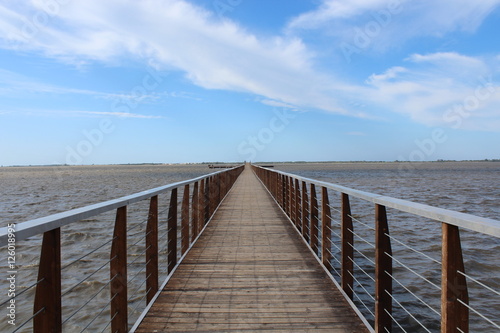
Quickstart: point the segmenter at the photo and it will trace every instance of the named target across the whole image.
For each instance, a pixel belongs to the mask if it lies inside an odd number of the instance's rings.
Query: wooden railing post
[[[279,177],[280,175],[278,173],[274,173],[275,179],[275,194],[279,204],[280,200],[279,199],[281,193],[280,186],[280,181]]]
[[[223,172],[225,173],[221,174],[220,181],[221,179],[221,190],[220,199],[222,202],[222,200],[225,196],[227,193],[227,176],[227,172]]]
[[[282,188],[283,198],[283,208],[285,212],[286,213],[287,213],[288,207],[288,180],[287,176],[283,175],[282,176],[282,184],[283,190]]]
[[[292,177],[288,177],[289,183],[289,195],[288,193],[289,199],[289,216],[293,223],[294,222],[295,224],[294,216],[293,216],[295,208],[294,205],[294,182]]]
[[[195,182],[194,185],[192,197],[192,203],[191,207],[192,211],[192,235],[191,242],[195,242],[194,241],[198,235],[199,231],[199,205],[198,182]]]
[[[146,227],[146,282],[147,304],[151,301],[158,290],[158,219],[158,196],[154,196],[150,198],[150,203],[148,219]]]
[[[310,243],[311,247],[316,255],[318,255],[319,228],[318,217],[319,217],[318,210],[318,205],[316,189],[315,184],[310,183],[310,187],[311,197],[311,201],[310,208],[311,206],[310,225],[310,232],[311,236]]]
[[[392,275],[392,253],[387,217],[385,206],[376,204],[375,209],[375,241],[376,245],[375,256],[375,261],[376,265],[375,270],[375,332],[392,332],[392,279],[390,275]]]
[[[341,272],[341,284],[342,288],[349,298],[353,300],[353,273],[354,247],[353,226],[349,198],[348,194],[342,193],[341,196],[341,210],[342,214],[341,219],[341,247],[342,251],[341,258],[342,265]]]
[[[285,212],[289,217],[290,215],[290,188],[289,177],[287,176],[285,176]]]
[[[190,240],[189,213],[189,196],[190,188],[189,184],[184,186],[182,206],[181,209],[181,254],[185,253],[189,247]]]
[[[127,205],[117,209],[112,245],[110,255],[110,259],[111,299],[111,331],[122,333],[128,332],[128,318],[127,289],[127,238],[126,234],[127,216]]]
[[[37,333],[54,332],[62,332],[61,284],[61,252],[60,227],[44,233],[38,271],[38,279],[39,283],[36,287],[36,291],[33,311],[36,315],[33,320],[33,332]]]
[[[171,192],[171,196],[169,206],[168,219],[167,226],[168,230],[167,235],[168,242],[167,251],[167,270],[169,274],[173,270],[177,263],[177,188],[173,188]]]
[[[199,198],[198,196],[199,201],[198,204],[199,212],[198,216],[199,220],[198,229],[198,233],[200,232],[203,227],[205,220],[205,187],[206,179],[202,179],[200,183]]]
[[[296,228],[300,231],[302,231],[301,210],[301,196],[299,183],[298,179],[295,179],[295,187],[294,185],[295,190],[295,194],[294,198],[295,204],[295,213],[294,211]]]
[[[307,190],[307,185],[305,181],[302,181],[302,201],[301,206],[302,210],[301,214],[302,228],[302,234],[305,240],[309,243],[310,237],[310,230],[308,218],[309,216],[308,209],[309,211],[309,202]]]
[[[204,209],[204,213],[203,226],[207,223],[210,217],[210,197],[211,181],[210,177],[209,177],[205,179],[205,185],[203,197],[204,201],[203,207]]]
[[[462,332],[469,333],[469,309],[458,301],[468,304],[468,290],[465,276],[458,272],[465,273],[459,230],[457,226],[450,225],[446,223],[442,223],[442,280],[441,311],[441,333],[447,333],[458,332],[458,328]]]
[[[217,183],[216,190],[216,202],[215,209],[217,209],[217,208],[221,202],[222,198],[221,194],[222,186],[222,179],[221,174],[218,174],[216,178]]]
[[[326,187],[322,187],[322,262],[325,267],[330,271],[332,270],[331,261],[331,215],[329,203],[328,191]]]

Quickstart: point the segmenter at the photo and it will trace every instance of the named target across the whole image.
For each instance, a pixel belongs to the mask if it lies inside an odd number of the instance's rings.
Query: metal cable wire
[[[115,236],[110,240],[106,242],[100,246],[86,254],[82,256],[70,263],[62,267],[61,270],[63,270],[67,268],[77,262],[84,258],[100,249],[106,245],[110,243],[116,239],[117,237]]]
[[[348,230],[349,231],[355,236],[372,247],[372,248],[376,248],[376,246],[357,234],[352,230],[349,228],[347,228]]]
[[[360,266],[351,258],[349,256],[349,258],[356,267],[360,270],[369,278],[374,282],[375,282],[375,279],[371,276]]]
[[[159,237],[159,239],[163,239],[163,237],[166,237],[164,236],[168,235],[168,233],[173,229],[171,228],[169,229],[163,234]]]
[[[331,222],[339,226],[341,226],[341,223],[331,216],[327,214],[326,215],[330,220]]]
[[[83,283],[107,265],[112,261],[118,257],[116,256],[114,256],[114,257],[105,262],[103,265],[79,282],[64,292],[62,293],[61,298],[65,296],[69,293],[74,289]]]
[[[392,315],[392,314],[388,312],[390,311],[386,311],[388,310],[384,308],[384,310],[398,326],[403,332],[407,333],[407,332],[399,323]],[[387,331],[386,332],[390,333],[390,331],[385,327],[383,328]]]
[[[441,287],[440,287],[412,269],[402,263],[394,257],[386,252],[383,253],[385,254],[395,261],[400,265],[408,270],[428,283],[436,288],[436,289],[441,290]]]
[[[340,253],[342,251],[340,247],[330,240],[330,244],[333,245]]]
[[[341,278],[341,275],[334,266],[331,265],[331,267],[338,277]]]
[[[141,303],[147,295],[152,288],[150,287],[141,298],[137,301],[138,303],[133,309],[132,311],[135,312]]]
[[[4,302],[0,304],[0,307],[8,303],[13,299],[15,299],[23,294],[34,287],[35,286],[42,282],[46,278],[42,278],[42,279],[36,282],[30,286],[26,287],[25,289],[18,293],[16,293],[16,295],[10,298],[9,298]]]
[[[353,246],[350,242],[347,242],[349,246],[350,246],[358,253],[364,258],[370,262],[371,264],[375,266],[375,262],[369,258],[359,250]]]
[[[141,226],[147,222],[148,222],[149,218],[149,217],[148,215],[148,219],[147,219],[143,221],[138,223],[127,230],[126,231],[127,235],[131,230],[133,230],[139,227],[140,226]]]
[[[62,322],[63,325],[68,321],[77,313],[91,301],[100,293],[104,290],[104,288],[108,286],[118,275],[117,274],[112,278],[97,291],[99,292],[96,293],[79,308],[75,311],[67,318]]]
[[[357,294],[353,289],[351,286],[348,286],[351,291],[353,292],[353,296],[357,298],[357,299],[365,308],[370,314],[374,319],[375,317],[374,313],[368,308],[368,307],[364,302]]]
[[[139,259],[143,257],[141,256],[150,248],[151,248],[152,245],[148,246],[148,247],[144,249],[144,251],[137,255],[137,257],[132,261],[128,264],[127,263],[127,267],[129,267],[133,264]]]
[[[143,271],[151,261],[151,259],[147,261],[139,271],[135,274],[134,275],[134,276],[129,279],[128,282],[130,282],[134,280],[142,271],[143,273]]]
[[[487,285],[473,278],[465,273],[458,270],[457,271],[457,272],[465,277],[478,284],[492,292],[497,295],[500,296],[500,292],[497,291],[493,289]]]
[[[461,300],[457,298],[457,301],[466,307],[473,312],[478,315],[483,319],[496,328],[500,330],[500,325],[497,324],[490,319],[486,317],[482,314],[476,310],[472,307]]]
[[[105,331],[112,322],[114,318],[115,318],[118,313],[117,311],[112,317],[108,323],[101,332],[102,333]]]
[[[433,333],[425,327],[418,319],[403,306],[393,295],[386,290],[383,290],[404,310],[408,315],[409,315],[425,330],[429,333]]]
[[[333,210],[339,213],[342,213],[341,210],[338,209],[334,207],[329,204],[326,205],[329,207]]]
[[[354,217],[350,214],[347,215],[352,219],[352,220],[357,222],[369,229],[372,229],[370,230],[375,231],[375,228],[363,222],[362,222],[358,219]]]
[[[100,312],[87,324],[80,333],[84,332],[94,321],[98,318],[111,303],[118,294],[117,292],[109,301],[106,305],[104,305]]]
[[[375,298],[367,291],[362,283],[361,284],[357,278],[356,280],[356,278],[349,270],[348,272],[350,276],[351,274],[351,276],[358,285],[364,290],[365,294],[369,296],[374,302],[375,300]]]
[[[383,271],[388,275],[396,282],[408,292],[419,301],[426,306],[432,311],[439,316],[441,316],[440,312],[436,310],[427,303],[424,301],[410,290],[392,275],[386,271]]]
[[[330,230],[330,232],[339,238],[341,238],[341,236],[327,225],[326,224],[326,228]]]
[[[134,243],[127,247],[127,251],[131,248],[135,246],[137,246],[137,244],[146,238],[152,231],[147,232],[143,237],[142,237]]]
[[[330,254],[331,257],[330,258],[335,260],[336,261],[341,265],[341,262],[329,251],[326,247],[326,251]]]
[[[20,325],[11,333],[13,333],[17,332],[24,326],[39,314],[46,309],[43,307],[34,314]]]
[[[146,283],[148,278],[152,275],[152,273],[148,275],[136,289],[134,292],[134,294],[128,298],[128,301],[131,301],[139,292],[142,286]]]
[[[383,234],[385,235],[399,244],[407,248],[412,251],[421,255],[436,263],[440,265],[442,264],[441,262],[429,256],[424,253],[413,248],[408,245],[405,244],[398,240],[394,237],[386,233]]]

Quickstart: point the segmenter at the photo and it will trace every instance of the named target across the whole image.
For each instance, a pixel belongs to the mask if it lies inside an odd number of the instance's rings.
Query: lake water
[[[438,162],[407,165],[399,163],[305,163],[275,164],[276,169],[361,190],[390,196],[495,219],[500,219],[500,162]],[[124,165],[120,166],[22,167],[0,168],[0,226],[20,222],[111,199],[182,180],[196,177],[211,172],[206,165]],[[63,326],[66,331],[81,331],[89,321],[96,317],[89,332],[104,330],[109,320],[109,310],[104,310],[100,317],[94,309],[106,305],[110,295],[105,292],[98,295],[88,306],[78,310],[81,305],[81,292],[91,296],[104,287],[109,273],[104,269],[63,297],[64,318],[72,317]],[[472,232],[462,231],[463,247],[467,273],[492,287],[495,291],[500,291],[500,240]],[[63,266],[84,253],[96,248],[109,240],[113,224],[114,212],[65,227],[62,231],[62,245]],[[417,250],[436,260],[440,260],[440,227],[438,223],[395,212],[388,211],[391,234]],[[30,240],[16,244],[16,257],[19,268],[17,287],[20,290],[36,282],[36,271],[41,242],[38,236]],[[440,285],[440,267],[435,262],[393,243],[393,252],[396,258],[436,285]],[[110,248],[104,247],[91,256],[63,270],[63,291],[107,262]],[[394,276],[411,291],[426,300],[431,307],[439,310],[439,291],[413,274],[395,264]],[[471,304],[498,324],[500,316],[500,297],[474,283],[470,283]],[[395,283],[394,294],[402,305],[406,307],[433,332],[438,330],[436,315],[427,306],[415,301],[407,291]],[[353,216],[361,223],[354,222],[358,235],[371,242],[374,236],[363,224],[373,226],[373,206],[362,201],[351,199]],[[140,224],[147,215],[147,201],[130,209],[130,226],[139,225],[138,234],[142,234]],[[32,311],[29,298],[33,296],[32,289],[24,294],[18,305],[18,323],[30,317]],[[413,332],[425,331],[395,305],[396,318]],[[472,315],[471,331],[496,331],[494,327]],[[358,270],[357,279],[369,293],[374,289],[370,279]],[[370,246],[361,241],[355,240],[358,250],[369,259],[373,257]],[[367,273],[373,275],[373,270],[368,260],[360,255],[354,258]],[[140,296],[128,295],[137,302],[138,310],[130,309],[132,323],[142,308],[143,302]],[[142,254],[144,248],[139,246],[128,254],[132,259]],[[134,276],[142,265],[129,267],[129,276]],[[337,194],[331,193],[331,206],[338,206]],[[160,197],[160,210],[164,210],[169,199]],[[0,302],[6,299],[6,288],[2,284]],[[4,318],[0,328],[11,331]],[[361,300],[370,306],[371,298],[362,296]],[[29,324],[22,331],[31,331]]]

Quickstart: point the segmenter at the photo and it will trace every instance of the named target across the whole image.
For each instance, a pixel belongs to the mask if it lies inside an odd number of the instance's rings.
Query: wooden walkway
[[[309,331],[340,332],[369,332],[330,280],[291,224],[247,166],[205,231],[178,268],[138,328],[135,332],[201,332],[260,331],[305,332]]]

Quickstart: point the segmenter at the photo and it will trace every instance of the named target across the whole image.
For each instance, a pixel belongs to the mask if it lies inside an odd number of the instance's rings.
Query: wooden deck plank
[[[203,234],[185,258],[144,319],[136,332],[211,332],[253,331],[294,332],[314,331],[341,332],[364,332],[368,331],[303,243],[295,229],[279,209],[249,168],[247,167]]]

